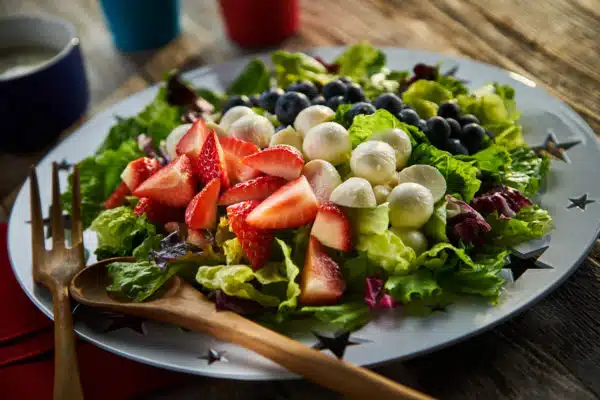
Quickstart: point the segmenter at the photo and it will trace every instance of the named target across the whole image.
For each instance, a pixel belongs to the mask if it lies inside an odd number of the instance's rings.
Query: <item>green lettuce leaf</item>
[[[470,161],[474,161],[477,168],[494,181],[501,181],[502,177],[512,160],[508,151],[505,147],[497,145],[491,145],[491,146],[472,155],[466,156],[456,156],[458,159],[469,162]]]
[[[365,289],[365,278],[369,276],[379,276],[383,277],[387,276],[387,272],[379,266],[372,262],[370,260],[366,253],[360,251],[357,256],[352,258],[345,258],[341,264],[348,291],[349,292],[354,292],[363,293]]]
[[[148,221],[145,215],[139,216],[135,216],[132,209],[128,207],[122,206],[120,207],[104,211],[91,223],[91,229],[97,233],[98,239],[98,246],[95,252],[99,260],[111,257],[124,256],[131,256],[135,251],[138,246],[143,246],[143,250],[138,250],[136,254],[139,254],[147,249],[148,243],[143,242],[148,238],[152,238],[153,243],[155,243],[156,227]]]
[[[347,208],[347,213],[352,223],[354,229],[354,233],[359,235],[382,234],[389,229],[389,203],[385,203],[381,204],[374,208]]]
[[[532,240],[541,238],[550,232],[553,228],[552,218],[548,212],[536,205],[524,207],[511,219],[501,219],[495,212],[486,216],[486,220],[493,229],[489,232],[489,238],[487,241],[492,246],[497,248],[514,246],[514,245]]]
[[[464,200],[468,202],[472,199],[481,186],[481,182],[478,178],[479,171],[474,161],[463,161],[453,156],[449,153],[426,143],[422,143],[412,149],[410,164],[427,164],[433,166],[439,170],[446,180],[447,186],[447,193]]]
[[[280,303],[278,309],[280,313],[284,313],[297,307],[297,299],[301,292],[299,284],[295,281],[300,272],[300,270],[291,257],[291,249],[283,240],[276,238],[277,243],[281,249],[284,257],[285,274],[287,279],[286,299]]]
[[[438,73],[438,77],[436,81],[446,89],[451,92],[453,97],[460,95],[468,94],[469,92],[468,88],[464,84],[464,83],[457,79],[451,76],[448,76]]]
[[[357,115],[354,119],[348,131],[352,144],[353,148],[359,144],[369,139],[375,133],[394,128],[399,128],[406,132],[411,140],[411,144],[414,146],[418,143],[429,143],[424,134],[417,128],[401,122],[394,116],[385,109],[378,109],[374,114],[368,115]],[[337,121],[337,113],[336,118]]]
[[[216,91],[206,88],[196,88],[196,93],[205,100],[212,104],[216,110],[220,110],[222,107],[227,97],[226,95],[220,92]]]
[[[161,287],[176,273],[179,268],[175,265],[164,270],[158,267],[154,262],[144,261],[133,262],[135,263],[123,262],[113,262],[107,266],[108,274],[111,282],[106,288],[107,291],[119,294],[129,299],[137,302],[141,302],[145,300],[155,293]]]
[[[411,274],[403,276],[393,276],[388,279],[384,287],[394,299],[404,304],[406,304],[419,299],[436,296],[441,294],[442,290],[431,272],[427,270],[420,270]]]
[[[225,241],[222,245],[225,254],[226,260],[227,265],[239,264],[244,256],[244,253],[240,242],[237,238],[233,238]]]
[[[417,80],[409,86],[407,90],[403,94],[403,101],[414,108],[421,117],[425,119],[436,115],[438,106],[442,103],[452,99],[453,97],[453,93],[441,84],[435,81],[425,80]]]
[[[160,249],[160,242],[165,237],[161,234],[157,234],[152,236],[148,236],[141,244],[134,249],[132,255],[139,261],[143,260],[147,260],[150,254],[150,251]]]
[[[215,290],[219,289],[228,295],[256,301],[262,305],[268,307],[276,307],[280,302],[279,298],[264,293],[255,288],[251,281],[256,278],[255,272],[249,267],[245,265],[219,265],[217,266],[203,266],[199,267],[196,277],[196,281],[205,288]]]
[[[351,124],[351,122],[347,116],[349,111],[352,106],[352,104],[340,104],[337,109],[333,119],[333,122],[337,122],[338,123],[348,129]]]
[[[386,230],[383,234],[359,235],[356,244],[356,249],[360,252],[364,252],[370,261],[384,269],[391,275],[401,275],[406,274],[411,271],[411,266],[414,262],[416,257],[414,250],[407,246],[405,246],[400,238],[390,230]]]
[[[281,264],[277,262],[268,263],[261,268],[255,272],[255,276],[258,282],[263,285],[267,285],[280,282],[287,282],[287,277],[281,274]]]
[[[447,218],[447,214],[446,209],[447,201],[444,199],[439,201],[435,205],[434,212],[422,229],[423,233],[427,236],[430,241],[434,243],[443,242],[449,242],[446,231],[447,224],[446,220]]]
[[[322,85],[333,79],[333,75],[328,74],[326,68],[314,58],[299,52],[288,52],[279,50],[272,53],[271,58],[275,71],[275,75],[278,85],[283,88],[287,88],[291,84],[300,80],[308,80]]]
[[[543,180],[550,168],[550,161],[549,156],[545,155],[540,156],[536,154],[534,150],[524,147],[520,147],[510,151],[510,157],[511,161],[506,171],[501,179],[501,182],[522,192],[527,196],[533,196],[537,193]]]
[[[357,81],[375,74],[379,72],[384,68],[386,61],[386,56],[381,50],[374,47],[365,41],[363,41],[354,45],[347,47],[345,51],[334,60],[334,64],[338,64],[340,68],[339,75],[343,76],[347,76]]]
[[[360,83],[367,98],[372,100],[385,93],[395,93],[399,90],[401,82],[410,76],[408,71],[388,71],[385,67],[383,70],[371,76],[361,79]]]
[[[364,326],[370,321],[372,314],[367,305],[361,302],[351,302],[329,306],[305,306],[299,309],[300,313],[311,314],[319,320],[325,323],[330,324],[343,331],[354,331]]]
[[[82,200],[81,204],[83,224],[86,229],[104,208],[103,204],[110,195],[121,182],[120,175],[129,162],[144,155],[139,149],[135,140],[127,140],[121,144],[117,150],[107,150],[95,156],[88,157],[78,163],[80,174],[80,191]],[[72,182],[69,177],[69,185],[66,192],[62,196],[62,202],[64,210],[68,213],[71,214]]]
[[[267,65],[262,60],[254,59],[249,62],[238,76],[229,86],[227,90],[227,95],[250,95],[259,94],[270,88],[270,74]]]

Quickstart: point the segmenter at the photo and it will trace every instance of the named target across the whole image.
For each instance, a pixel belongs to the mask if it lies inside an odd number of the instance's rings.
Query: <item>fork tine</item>
[[[60,191],[58,167],[57,163],[53,161],[52,178],[52,214],[51,218],[52,222],[52,234],[53,238],[52,247],[53,249],[64,248],[64,225],[62,211]]]
[[[80,186],[80,179],[79,170],[76,164],[73,169],[72,180],[72,229],[71,227],[72,235],[72,247],[75,247],[83,242],[82,233],[82,219],[80,207],[81,207]]]
[[[29,173],[30,187],[30,203],[31,225],[32,249],[32,259],[34,267],[40,263],[44,252],[45,252],[45,244],[43,226],[43,222],[40,199],[38,182],[35,167],[32,166]]]

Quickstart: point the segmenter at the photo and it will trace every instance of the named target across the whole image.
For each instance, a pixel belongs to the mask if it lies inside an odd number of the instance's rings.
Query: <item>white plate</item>
[[[371,365],[415,356],[459,341],[488,329],[533,303],[561,283],[580,263],[600,231],[600,144],[591,128],[570,108],[527,79],[517,74],[469,60],[420,51],[389,48],[385,49],[390,69],[409,69],[419,61],[431,64],[443,62],[442,72],[458,64],[457,77],[470,80],[471,89],[495,81],[514,86],[527,142],[533,146],[541,144],[552,133],[559,143],[575,141],[579,143],[566,151],[567,161],[553,160],[551,174],[539,201],[553,216],[556,228],[547,239],[520,247],[517,251],[526,254],[547,246],[536,261],[541,268],[529,269],[515,281],[507,281],[504,299],[496,308],[481,304],[451,305],[446,312],[436,312],[425,318],[402,318],[400,313],[383,318],[352,334],[350,338],[363,339],[362,343],[346,348],[345,360],[361,365]],[[138,361],[174,370],[203,375],[250,380],[283,379],[295,376],[267,360],[239,347],[217,341],[205,335],[184,332],[175,327],[147,322],[145,337],[127,328],[99,335],[81,323],[76,326],[77,334],[107,350]],[[154,86],[136,94],[101,112],[46,156],[38,166],[42,204],[45,211],[50,203],[51,161],[76,162],[95,152],[114,122],[114,116],[133,116],[153,99],[159,87]],[[35,287],[31,275],[30,226],[26,222],[29,218],[29,189],[26,183],[19,194],[11,214],[9,230],[9,251],[15,275],[30,298],[47,316],[52,316],[51,298],[46,290]],[[242,60],[194,70],[183,76],[197,85],[220,90],[237,75],[248,60]],[[226,352],[227,361],[209,363],[201,358],[210,348]],[[343,48],[313,49],[310,53],[331,61]],[[586,204],[585,211],[569,201],[584,195],[593,202]],[[318,341],[308,332],[294,337],[311,346]],[[85,237],[87,248],[94,248],[96,238],[88,232]],[[62,174],[62,186],[66,188],[66,175]]]

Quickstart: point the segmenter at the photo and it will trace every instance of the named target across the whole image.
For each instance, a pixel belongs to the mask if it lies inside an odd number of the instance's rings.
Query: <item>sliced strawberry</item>
[[[193,174],[192,169],[192,161],[188,156],[182,155],[161,169],[141,184],[133,193],[136,197],[147,197],[173,207],[185,207],[192,199],[196,192],[196,178]]]
[[[304,163],[303,155],[294,147],[286,145],[278,145],[269,147],[258,153],[250,155],[242,159],[243,164],[272,176],[278,176],[288,180],[294,179],[300,176]]]
[[[246,166],[240,161],[245,157],[259,152],[260,150],[255,144],[232,137],[219,137],[219,140],[226,157],[227,168],[229,177],[232,184],[245,181],[259,176],[261,172],[253,168]]]
[[[328,256],[322,244],[312,236],[310,238],[304,265],[300,278],[300,285],[301,293],[299,299],[301,304],[319,306],[336,304],[345,291],[346,285],[345,281],[339,266],[333,259]]]
[[[227,214],[230,224],[232,230],[240,242],[244,253],[250,262],[254,270],[260,269],[269,259],[271,252],[272,243],[274,239],[274,234],[272,231],[255,228],[246,223],[247,216],[261,203],[257,200],[251,200],[235,204],[227,207]]]
[[[186,242],[203,249],[206,249],[213,244],[212,236],[208,231],[204,230],[188,229],[187,234]]]
[[[122,173],[121,176],[122,181],[126,184],[131,191],[135,190],[138,186],[155,173],[161,168],[160,163],[155,159],[145,157],[141,157],[129,163]]]
[[[154,200],[147,197],[141,197],[139,200],[134,210],[134,215],[138,216],[145,214],[149,221],[156,224],[164,224],[170,221],[179,221],[183,220],[184,214],[184,209],[171,207]]]
[[[215,131],[210,131],[209,135],[206,140],[197,161],[196,171],[200,181],[203,185],[207,185],[213,178],[219,178],[221,185],[221,189],[226,190],[230,185],[225,158],[225,155],[222,149]]]
[[[110,209],[118,207],[125,203],[126,196],[130,195],[131,192],[125,183],[121,182],[120,184],[109,197],[104,204],[104,209]]]
[[[197,119],[189,129],[184,136],[182,136],[176,146],[176,154],[179,155],[185,154],[193,158],[197,158],[202,150],[204,142],[208,136],[210,131],[207,127],[205,121],[202,119]]]
[[[252,226],[263,229],[277,229],[294,228],[304,225],[313,221],[317,213],[319,205],[317,200],[307,180],[304,176],[300,177],[287,183],[271,195],[266,199],[248,215],[247,223]]]
[[[218,178],[214,178],[194,197],[187,207],[185,213],[185,220],[188,227],[192,229],[215,229],[217,212],[217,204],[220,188],[220,181]]]
[[[320,243],[328,247],[343,251],[347,251],[351,250],[352,244],[352,227],[349,219],[343,210],[339,206],[332,202],[327,202],[320,205],[319,209],[311,230],[311,235],[318,239]]]
[[[286,180],[282,178],[271,176],[261,176],[250,180],[236,184],[223,193],[219,199],[219,205],[229,205],[248,200],[263,200],[269,196],[286,183]]]

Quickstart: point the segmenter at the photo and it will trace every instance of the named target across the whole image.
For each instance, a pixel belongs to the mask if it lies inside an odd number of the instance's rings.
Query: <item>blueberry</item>
[[[402,107],[403,110],[408,109],[413,110],[415,109],[411,106],[406,104],[405,103]]]
[[[326,103],[326,101],[324,97],[320,95],[311,100],[311,104],[314,105],[325,105]]]
[[[460,109],[457,103],[445,102],[439,106],[438,110],[437,115],[442,117],[445,118],[451,118],[457,120],[459,119],[460,115]]]
[[[403,104],[401,99],[396,95],[391,93],[387,93],[379,96],[373,101],[373,105],[378,109],[384,109],[388,111],[393,114],[399,113],[402,109]]]
[[[480,123],[478,119],[474,115],[470,114],[468,114],[461,116],[458,120],[458,121],[462,127],[470,123],[474,123],[478,124]]]
[[[325,99],[329,99],[335,96],[346,96],[347,92],[347,84],[339,80],[334,80],[324,85],[323,90],[323,95]]]
[[[427,132],[428,129],[426,121],[422,119],[420,119],[418,124],[417,126],[421,131],[426,132]]]
[[[277,101],[275,109],[275,113],[280,123],[284,125],[291,125],[300,111],[310,106],[310,101],[305,94],[297,92],[287,92],[281,96]]]
[[[327,100],[325,105],[335,111],[338,107],[341,104],[348,103],[345,98],[344,96],[336,96]]]
[[[354,117],[361,114],[368,115],[375,113],[376,109],[375,108],[372,104],[365,102],[358,102],[353,105],[349,110],[347,114],[347,117],[349,121],[353,121]]]
[[[259,96],[257,95],[253,95],[249,96],[250,104],[251,102],[252,107],[260,107]]]
[[[466,147],[470,154],[476,153],[484,148],[486,143],[488,139],[485,130],[479,125],[475,123],[471,123],[464,126],[462,134],[460,138],[462,143]]]
[[[460,141],[461,140],[450,138],[446,143],[444,147],[444,149],[454,155],[468,155],[469,153],[467,149],[465,147]]]
[[[276,103],[280,96],[286,93],[280,88],[271,88],[262,93],[259,100],[260,107],[268,111],[269,113],[274,114],[275,112],[275,107]]]
[[[453,138],[460,139],[460,136],[462,132],[462,129],[459,123],[455,119],[451,118],[446,118],[446,121],[449,125],[451,129],[450,137]]]
[[[297,92],[305,94],[310,100],[318,95],[318,90],[313,83],[309,81],[304,80],[292,84],[285,90],[288,92]]]
[[[339,80],[346,84],[348,84],[352,83],[352,79],[350,77],[344,76],[346,77],[340,77]]]
[[[224,106],[223,107],[222,113],[224,114],[226,112],[230,109],[236,106],[241,106],[252,107],[252,105],[248,96],[242,95],[236,95],[228,98]]]
[[[427,119],[427,130],[426,134],[428,138],[433,145],[437,147],[442,147],[448,140],[450,136],[450,126],[444,118],[437,116]]]
[[[354,83],[351,83],[347,85],[347,93],[346,97],[349,102],[353,104],[356,103],[365,101],[366,99],[363,89],[358,84]]]
[[[414,110],[410,109],[403,109],[398,115],[400,120],[405,123],[410,125],[417,126],[418,126],[420,118],[419,116]]]

